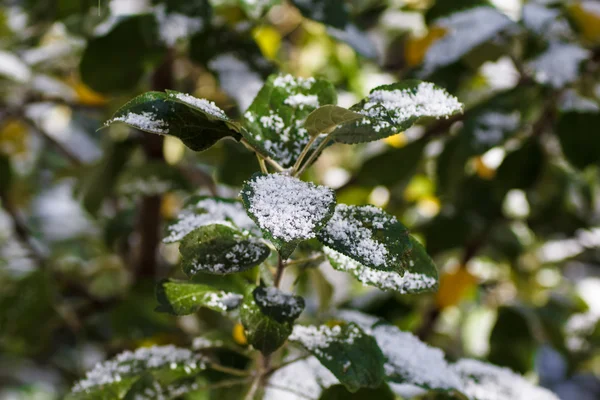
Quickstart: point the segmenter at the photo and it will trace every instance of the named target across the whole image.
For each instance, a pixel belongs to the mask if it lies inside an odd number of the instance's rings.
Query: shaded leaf
[[[297,319],[302,312],[305,306],[304,300],[302,297],[284,293],[277,288],[272,286],[270,287],[257,287],[253,292],[254,300],[263,314],[274,319],[279,323],[292,322]]]
[[[204,307],[220,312],[228,311],[236,308],[240,305],[243,296],[233,293],[223,291],[210,286],[186,281],[164,280],[157,284],[156,294],[159,305],[157,311],[167,312],[176,315],[185,315],[193,313]]]
[[[557,125],[557,134],[560,141],[563,152],[570,163],[577,168],[582,169],[593,164],[597,164],[600,160],[600,136],[598,133],[598,126],[600,126],[600,113],[596,112],[576,112],[574,111],[561,114]]]
[[[340,125],[360,119],[364,117],[363,115],[346,109],[345,108],[333,105],[325,105],[315,110],[310,114],[308,116],[304,125],[310,135],[315,136],[322,133],[329,133],[338,125]]]
[[[241,192],[242,200],[247,211],[250,216],[264,233],[266,237],[276,245],[283,259],[287,259],[300,241],[314,238],[316,234],[327,222],[333,213],[335,205],[335,194],[330,188],[315,185],[284,174],[257,174],[244,184]]]
[[[199,227],[184,237],[180,244],[179,250],[182,257],[183,270],[189,277],[199,272],[221,275],[241,272],[259,264],[269,256],[270,249],[256,238],[244,235],[232,227],[221,224],[213,224]]]
[[[146,132],[177,137],[192,150],[201,151],[210,147],[220,140],[226,137],[231,137],[237,140],[241,137],[239,133],[240,127],[228,118],[223,111],[212,103],[204,99],[199,99],[186,94],[170,91],[166,93],[158,92],[147,92],[138,96],[121,107],[105,125],[109,125],[116,122],[121,122]]]
[[[379,387],[374,389],[368,388],[360,388],[357,392],[351,393],[342,385],[335,385],[330,387],[323,391],[318,400],[390,400],[394,400],[396,397],[388,385],[385,383]]]
[[[412,247],[408,230],[393,216],[386,213],[382,210],[373,206],[350,206],[343,204],[338,204],[335,209],[335,213],[323,230],[318,233],[317,238],[326,246],[357,261],[367,267],[389,272],[395,271],[402,274],[409,265],[408,256]]]
[[[383,366],[385,358],[374,339],[368,335],[356,324],[351,323],[329,327],[325,325],[318,326],[295,326],[290,340],[299,343],[318,359],[327,368],[332,372],[349,391],[354,392],[363,387],[376,388],[380,386],[384,378],[384,371]]]
[[[310,0],[292,0],[292,2],[300,11],[305,17],[325,24],[336,28],[343,29],[349,21],[349,15],[347,5],[344,0],[332,0],[328,1]]]

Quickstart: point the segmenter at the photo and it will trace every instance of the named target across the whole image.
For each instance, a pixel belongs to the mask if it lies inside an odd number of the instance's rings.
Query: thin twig
[[[302,264],[313,262],[317,261],[324,258],[324,256],[323,255],[320,255],[310,258],[299,259],[295,260],[291,260],[286,262],[286,266]]]
[[[265,375],[269,375],[276,371],[296,362],[307,358],[310,357],[310,354],[307,354],[300,356],[282,363],[274,367],[269,368],[269,369]]]
[[[248,377],[240,379],[233,379],[223,380],[212,384],[200,386],[195,390],[211,390],[221,388],[231,387],[239,385],[241,385],[250,381],[252,377]]]
[[[274,160],[269,157],[262,154],[259,150],[246,140],[243,137],[240,141],[245,147],[251,151],[256,152],[257,156],[261,158],[268,163],[278,172],[283,172],[287,170],[284,168],[278,163]]]
[[[330,134],[323,139],[323,140],[313,152],[307,160],[298,171],[295,172],[293,176],[300,176],[308,166],[310,166],[312,163],[318,156],[323,150],[329,142],[330,140]]]
[[[278,264],[276,273],[274,279],[274,285],[277,289],[279,287],[283,274],[283,272],[286,266],[285,262],[279,254],[278,256]]]
[[[294,164],[291,171],[291,173],[293,176],[300,166],[302,162],[310,150],[310,149],[315,141],[318,137],[318,135],[314,135],[316,136],[312,136],[308,143],[306,144],[301,153]]]
[[[247,371],[229,367],[214,363],[210,363],[212,364],[209,364],[209,368],[225,373],[232,375],[243,377],[247,377],[251,374]]]
[[[264,159],[257,153],[255,153],[262,173],[268,174],[268,170],[265,163]]]

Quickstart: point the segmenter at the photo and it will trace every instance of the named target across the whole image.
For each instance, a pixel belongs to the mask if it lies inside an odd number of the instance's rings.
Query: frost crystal
[[[387,225],[398,223],[395,217],[387,214],[377,207],[371,206],[354,207],[343,204],[338,204],[332,217],[323,230],[320,239],[327,245],[340,244],[347,249],[354,256],[363,262],[376,267],[383,267],[387,264],[401,264],[396,255],[390,254],[386,246],[374,237],[374,230],[383,230]]]
[[[535,70],[535,77],[538,82],[542,83],[546,83],[555,88],[560,88],[576,80],[581,62],[589,58],[590,52],[576,45],[555,42],[550,44],[548,49],[529,65]]]
[[[197,98],[191,95],[183,93],[169,93],[169,97],[174,98],[186,104],[199,109],[208,114],[216,118],[224,120],[230,120],[227,116],[214,102],[203,99]]]
[[[242,191],[242,195],[246,196],[249,202],[246,207],[255,218],[259,227],[267,231],[276,239],[288,242],[298,240],[305,240],[315,237],[315,231],[327,216],[331,207],[335,202],[335,196],[332,190],[323,186],[319,186],[282,174],[270,174],[257,177],[247,182],[247,187]]]
[[[414,117],[446,117],[462,110],[462,105],[456,97],[450,95],[442,89],[438,88],[432,83],[421,82],[416,89],[376,90],[369,95],[360,113],[369,117],[380,118],[390,115],[395,125],[399,125]],[[384,106],[385,111],[376,105]]]
[[[326,256],[331,259],[335,266],[334,268],[342,271],[351,273],[358,280],[365,285],[374,286],[384,290],[391,290],[396,291],[402,294],[413,293],[430,289],[437,285],[436,279],[427,275],[408,271],[402,277],[398,272],[392,271],[382,271],[366,267],[352,259],[332,249],[325,247],[323,250]]]
[[[292,333],[288,340],[300,342],[307,350],[321,358],[329,360],[333,360],[333,356],[325,351],[333,342],[344,342],[348,344],[353,344],[355,340],[364,334],[356,325],[351,325],[347,331],[343,332],[341,326],[337,325],[331,328],[325,325],[318,326],[309,326],[295,325]]]
[[[165,346],[156,346],[145,348],[139,348],[133,352],[127,351],[117,355],[114,359],[97,364],[93,369],[86,374],[86,378],[78,382],[73,388],[74,393],[87,391],[97,386],[110,384],[119,382],[125,377],[142,373],[148,370],[153,369],[167,368],[172,369],[182,368],[186,373],[190,373],[195,370],[204,368],[204,364],[201,358],[195,355],[189,350],[176,347],[172,345]]]
[[[514,373],[509,369],[496,366],[476,360],[470,359],[462,359],[455,363],[452,368],[460,377],[463,382],[463,391],[470,397],[477,400],[558,400],[558,397],[548,390],[535,386],[527,381],[521,376]]]
[[[148,132],[159,134],[165,134],[169,133],[168,123],[164,120],[158,119],[156,115],[151,112],[144,111],[138,114],[137,113],[129,112],[125,115],[116,117],[110,120],[105,123],[107,126],[116,121],[122,122]]]
[[[482,6],[454,13],[447,17],[441,18],[435,21],[435,24],[447,30],[446,35],[431,45],[426,54],[423,67],[425,74],[429,74],[436,69],[450,64],[456,61],[475,47],[491,39],[496,33],[512,24],[512,21],[505,15],[490,7]]]
[[[255,229],[256,225],[247,215],[241,203],[237,202],[220,201],[216,199],[209,198],[205,198],[200,200],[195,204],[182,210],[176,218],[177,222],[167,227],[168,235],[163,241],[166,243],[171,243],[179,241],[185,236],[197,228],[203,226],[218,223],[226,223],[230,221],[236,226],[243,230],[250,230]]]

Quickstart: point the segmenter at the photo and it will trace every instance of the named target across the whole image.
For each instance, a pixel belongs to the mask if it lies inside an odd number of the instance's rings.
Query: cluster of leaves
[[[58,399],[72,388],[72,398],[318,398],[438,398],[507,399],[554,398],[503,367],[532,376],[564,400],[596,398],[600,393],[597,374],[600,312],[592,294],[597,290],[600,138],[595,132],[600,118],[599,8],[594,0],[523,1],[519,10],[509,10],[502,2],[481,0],[431,1],[194,0],[28,1],[3,3],[0,13],[0,284],[0,381],[24,399],[52,389]],[[105,362],[93,367],[95,360],[134,348]],[[160,245],[161,217],[169,221]],[[31,383],[32,367],[44,384]],[[95,130],[111,114],[106,129]],[[491,365],[464,357],[487,359]],[[277,68],[292,74],[273,74]]]

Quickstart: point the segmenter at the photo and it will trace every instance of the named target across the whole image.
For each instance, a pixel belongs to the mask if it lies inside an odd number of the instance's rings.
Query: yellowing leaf
[[[436,302],[439,308],[442,309],[458,304],[464,296],[476,286],[476,279],[465,267],[460,267],[455,272],[447,273],[441,276],[440,280],[439,289],[436,298]]]
[[[395,148],[400,148],[405,146],[407,142],[406,135],[402,132],[395,135],[390,136],[384,139],[383,138],[384,142],[391,146]]]
[[[441,27],[432,27],[426,36],[418,38],[409,38],[406,43],[405,48],[405,58],[408,66],[413,67],[421,64],[429,47],[436,41],[443,37],[446,33],[446,29]]]
[[[9,155],[22,155],[26,153],[27,149],[27,136],[28,128],[26,124],[20,120],[16,119],[8,119],[0,127],[0,152]]]
[[[161,206],[160,211],[162,217],[166,219],[173,219],[178,213],[182,206],[182,202],[180,198],[176,194],[172,193],[166,193],[162,198]]]
[[[102,106],[106,104],[109,100],[104,96],[96,92],[82,82],[77,78],[71,78],[68,83],[74,90],[77,96],[78,103],[85,105],[92,106]]]
[[[174,165],[180,162],[183,158],[185,154],[185,146],[181,140],[175,137],[169,136],[165,136],[163,146],[163,154],[167,163],[171,165]]]
[[[273,27],[264,25],[254,28],[252,33],[255,40],[264,56],[269,59],[274,60],[276,57],[280,48],[282,39],[280,33]]]
[[[594,12],[580,3],[576,3],[569,6],[569,10],[574,20],[581,32],[583,37],[588,40],[596,43],[600,42],[600,14]]]
[[[247,340],[244,332],[244,328],[242,324],[240,323],[236,323],[233,329],[232,336],[235,342],[240,345],[247,345]]]
[[[496,170],[486,165],[482,158],[483,157],[476,157],[474,162],[475,166],[475,171],[477,175],[481,178],[486,180],[490,180],[494,178],[496,173]]]

